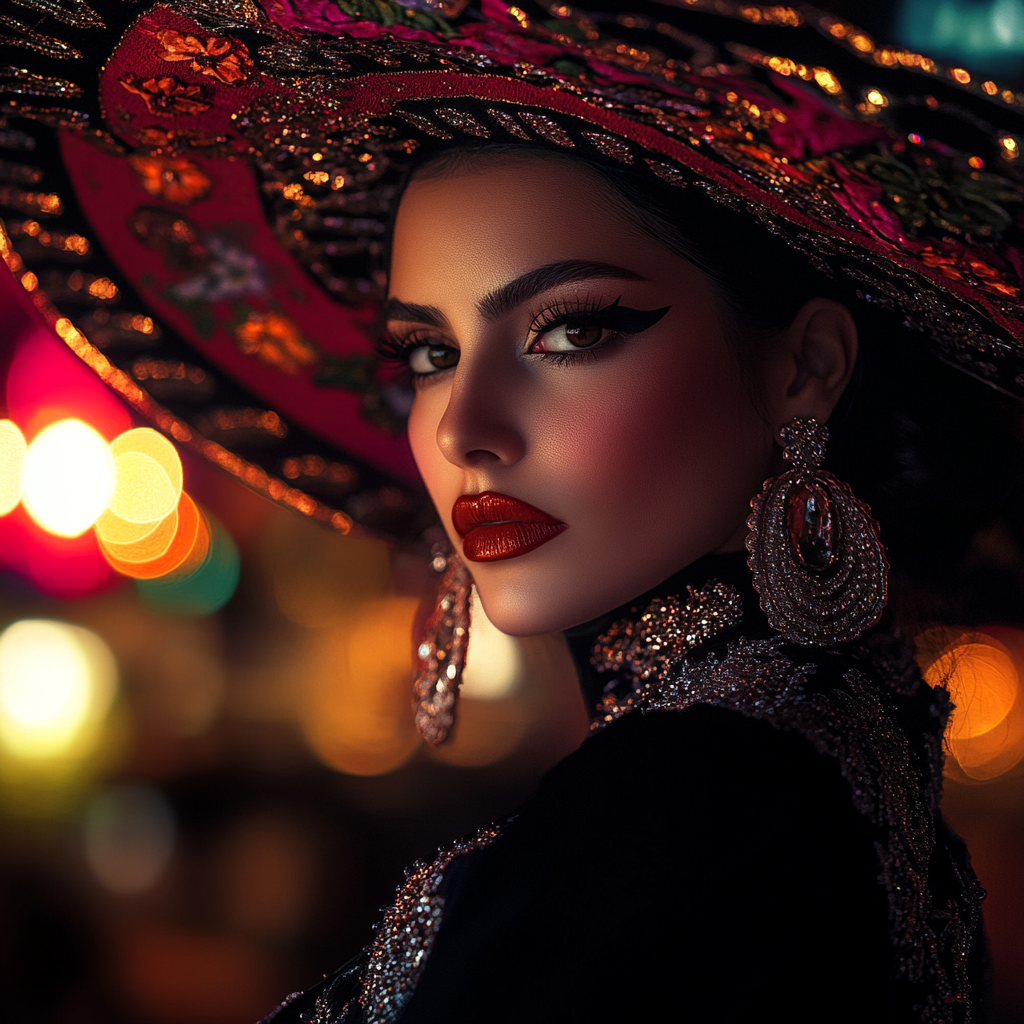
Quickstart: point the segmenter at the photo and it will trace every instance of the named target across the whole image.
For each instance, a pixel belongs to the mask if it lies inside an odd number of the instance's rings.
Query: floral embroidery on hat
[[[316,365],[320,362],[320,351],[303,337],[298,325],[290,318],[275,312],[257,312],[253,311],[235,330],[234,334],[239,350],[247,355],[254,355],[261,361],[291,375],[297,375],[304,368]]]
[[[189,160],[179,157],[148,156],[141,154],[133,154],[128,158],[130,166],[136,171],[144,188],[149,194],[183,206],[202,199],[208,195],[211,187],[210,178],[197,166]]]
[[[172,29],[162,29],[154,34],[162,48],[160,59],[169,62],[190,61],[190,69],[200,74],[213,77],[223,84],[231,86],[245,82],[253,72],[254,65],[246,46],[239,41],[228,37],[210,36],[202,39],[195,35],[181,33]]]
[[[210,109],[211,104],[205,100],[203,87],[196,85],[187,85],[171,75],[167,77],[142,79],[135,77],[127,77],[120,81],[121,86],[129,92],[141,97],[152,114],[171,117],[183,115],[194,115]]]

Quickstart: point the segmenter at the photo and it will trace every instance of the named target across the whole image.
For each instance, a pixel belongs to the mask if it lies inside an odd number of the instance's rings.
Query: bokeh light
[[[262,545],[261,556],[273,586],[274,596],[281,611],[291,622],[310,628],[331,628],[351,613],[359,604],[385,596],[391,589],[389,547],[377,541],[353,536],[343,536],[293,515],[273,520]]]
[[[927,670],[926,678],[932,686],[946,684],[956,709],[948,730],[950,741],[966,740],[991,730],[1006,717],[1013,705],[1018,687],[1017,670],[1008,652],[992,638],[984,638],[984,642],[958,643],[942,653]]]
[[[394,770],[408,760],[420,744],[410,709],[411,687],[414,671],[410,638],[419,601],[408,597],[396,597],[370,602],[346,623],[322,634],[303,672],[304,697],[300,723],[310,748],[324,764],[339,771],[357,775],[376,775]]]
[[[184,615],[210,615],[224,606],[236,592],[240,576],[240,558],[237,546],[228,530],[210,514],[206,513],[208,541],[203,559],[195,566],[191,559],[174,571],[158,578],[138,579],[136,584],[143,603],[154,612]]]
[[[97,537],[103,549],[115,563],[124,562],[142,565],[153,562],[167,553],[178,532],[179,520],[177,504],[164,519],[150,523],[134,523],[120,518],[108,509],[97,521],[95,528]]]
[[[455,724],[448,740],[436,747],[427,748],[431,757],[448,764],[463,767],[480,767],[500,762],[513,753],[524,739],[528,723],[528,716],[521,702],[515,699],[464,700],[460,698]]]
[[[78,418],[92,425],[105,439],[110,440],[132,427],[130,415],[113,391],[46,326],[40,325],[26,330],[9,367],[6,382],[7,415],[20,425],[26,436],[33,437],[44,426],[69,417]]]
[[[176,506],[180,491],[176,491],[163,467],[148,455],[137,452],[126,452],[114,458],[116,484],[108,506],[113,515],[130,523],[145,524],[157,522],[169,515]]]
[[[10,420],[0,420],[0,516],[10,513],[21,501],[22,493],[22,470],[28,446],[19,427]]]
[[[510,696],[518,686],[522,663],[519,646],[515,639],[499,631],[487,617],[475,587],[472,591],[470,640],[460,692],[460,697],[472,700],[501,700]]]
[[[92,631],[62,622],[40,619],[24,619],[9,625],[0,636],[0,744],[11,754],[25,759],[45,758],[71,753],[89,738],[90,726],[94,726],[107,714],[118,684],[115,658],[106,643]]]
[[[173,445],[158,432],[150,428],[136,428],[121,434],[111,442],[110,447],[116,469],[116,485],[109,504],[110,514],[129,523],[140,524],[156,523],[166,518],[175,508],[182,492],[183,474],[180,458]]]
[[[896,32],[902,42],[926,54],[965,62],[972,70],[983,69],[996,73],[1013,74],[1019,72],[1024,56],[1024,7],[1019,0],[903,0],[896,21]]]
[[[220,913],[233,930],[274,941],[286,940],[300,934],[315,905],[321,881],[316,847],[312,836],[297,822],[280,813],[255,812],[235,822],[224,837],[217,857],[220,879]]]
[[[176,830],[173,812],[167,801],[159,791],[147,784],[127,784],[111,785],[95,796],[86,809],[83,834],[85,858],[93,874],[103,887],[112,892],[125,895],[138,893],[150,888],[159,878],[172,858]]]
[[[29,444],[22,471],[23,502],[31,517],[45,529],[60,536],[75,537],[83,533],[95,523],[107,506],[114,491],[115,481],[114,463],[108,445],[100,434],[85,422],[73,418],[58,421],[44,428]]]
[[[210,533],[206,518],[187,493],[182,493],[175,512],[169,518],[165,528],[173,528],[173,538],[167,547],[155,557],[147,557],[146,552],[160,547],[150,543],[159,530],[132,545],[109,544],[100,538],[101,549],[111,566],[124,575],[137,579],[152,580],[175,572],[190,573],[200,566],[206,557],[209,549]]]
[[[979,631],[931,630],[917,638],[918,654],[926,681],[933,686],[946,686],[954,706],[945,737],[948,773],[959,771],[970,780],[983,781],[998,777],[1024,759],[1024,697],[1021,685],[1021,671],[1024,666],[1024,632],[1006,626],[991,626]]]
[[[15,572],[40,593],[60,599],[74,599],[97,594],[122,582],[102,555],[94,531],[88,531],[74,538],[59,537],[47,532],[32,520],[22,505],[10,514],[0,518],[0,565]]]

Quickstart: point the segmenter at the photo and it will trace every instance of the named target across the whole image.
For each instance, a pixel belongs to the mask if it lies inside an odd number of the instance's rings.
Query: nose
[[[516,410],[523,405],[515,400],[514,370],[511,366],[499,367],[487,361],[463,358],[456,369],[447,406],[439,422],[436,436],[438,448],[447,461],[461,468],[487,468],[512,465],[522,459],[526,451],[524,425],[517,421]]]

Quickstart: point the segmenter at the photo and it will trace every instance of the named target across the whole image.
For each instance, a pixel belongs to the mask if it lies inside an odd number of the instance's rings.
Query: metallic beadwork
[[[686,604],[677,595],[653,601],[637,619],[628,618],[616,623],[598,639],[591,662],[599,672],[627,673],[635,680],[645,680],[679,659],[690,650],[706,642],[728,628],[739,624],[742,618],[742,598],[736,589],[716,581],[710,581],[699,592],[688,586]]]
[[[430,863],[418,862],[410,869],[394,903],[386,910],[384,919],[370,948],[367,963],[362,975],[363,989],[360,999],[364,1015],[364,1024],[392,1024],[399,1019],[422,974],[442,921],[445,900],[439,893],[446,868],[455,858],[490,845],[501,833],[500,825],[492,825],[439,851],[438,857]]]
[[[447,140],[453,137],[450,133],[441,128],[425,117],[406,111],[400,110],[396,110],[393,115],[407,122],[413,127],[433,137]]]
[[[415,703],[415,719],[419,732],[429,742],[436,745],[445,740],[454,722],[454,711],[469,644],[471,575],[459,558],[453,554],[448,557],[448,562],[438,593],[436,606],[426,625],[425,636],[418,649],[420,671],[414,685]]]
[[[489,138],[491,134],[490,130],[485,127],[469,114],[453,108],[440,107],[435,110],[436,115],[447,123],[464,132],[482,138]]]
[[[487,108],[487,114],[492,118],[508,132],[519,139],[529,141],[531,137],[509,112],[493,108]]]
[[[624,164],[632,164],[634,158],[628,143],[621,139],[607,134],[594,132],[583,132],[582,136],[592,143],[604,156]]]
[[[519,111],[518,116],[521,121],[540,135],[549,141],[566,148],[573,148],[575,144],[564,128],[548,116],[531,111]]]
[[[887,600],[888,562],[869,508],[857,499],[847,485],[818,467],[824,455],[828,430],[812,418],[795,420],[783,428],[784,457],[794,467],[765,483],[763,491],[752,501],[746,543],[754,584],[771,627],[793,643],[827,645],[853,641],[879,620]],[[812,509],[819,522],[811,523],[808,518]]]
[[[659,161],[645,158],[645,162],[652,172],[664,181],[669,183],[678,187],[685,187],[690,184],[689,179],[677,168]]]

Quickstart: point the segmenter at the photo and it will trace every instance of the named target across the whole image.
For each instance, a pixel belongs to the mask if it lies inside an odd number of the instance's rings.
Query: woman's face
[[[753,407],[708,279],[696,268],[633,226],[592,171],[571,161],[517,157],[476,161],[442,177],[413,179],[400,204],[394,231],[387,332],[419,376],[408,431],[415,460],[453,544],[467,559],[488,617],[506,634],[533,635],[577,625],[626,602],[708,552],[741,548],[749,504],[772,464],[774,435]]]

